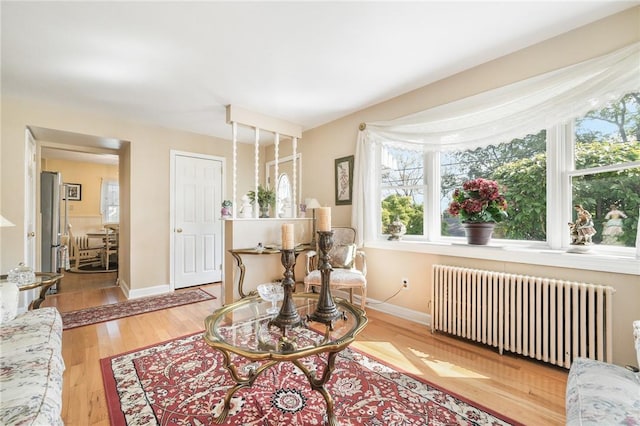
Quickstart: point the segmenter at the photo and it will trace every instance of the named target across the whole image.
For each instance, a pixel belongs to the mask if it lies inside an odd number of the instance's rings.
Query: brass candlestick
[[[332,268],[329,262],[329,252],[333,245],[333,231],[318,231],[318,244],[320,252],[320,264],[318,268],[321,274],[321,285],[318,302],[315,311],[308,316],[310,320],[326,324],[332,327],[333,322],[343,315],[338,310],[331,295],[330,284],[330,275]]]
[[[270,321],[269,325],[274,325],[280,328],[284,335],[286,327],[293,327],[302,324],[302,320],[293,301],[292,294],[295,283],[293,279],[293,269],[295,266],[296,260],[295,251],[291,249],[281,250],[281,261],[285,269],[284,275],[284,279],[282,282],[284,293],[282,304],[280,311],[276,317]]]

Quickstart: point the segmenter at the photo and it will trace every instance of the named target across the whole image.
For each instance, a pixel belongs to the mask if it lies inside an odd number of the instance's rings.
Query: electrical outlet
[[[402,282],[403,289],[408,289],[409,287],[409,282],[408,278],[402,278],[401,282]]]

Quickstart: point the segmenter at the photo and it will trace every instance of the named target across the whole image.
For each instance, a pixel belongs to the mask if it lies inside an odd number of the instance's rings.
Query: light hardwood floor
[[[519,422],[529,425],[556,425],[565,423],[564,401],[567,371],[510,355],[500,355],[494,350],[443,335],[431,333],[428,327],[368,309],[369,323],[353,345],[402,369]],[[220,284],[203,286],[218,296],[216,300],[202,302],[69,330],[63,332],[63,355],[66,365],[63,381],[63,408],[62,415],[65,425],[109,425],[109,420],[99,363],[99,359],[203,330],[205,317],[220,305]],[[77,281],[67,287],[88,288],[83,291],[64,292],[47,298],[42,306],[55,306],[62,312],[126,300],[118,287],[104,287],[107,277],[90,275],[66,274],[67,282]]]

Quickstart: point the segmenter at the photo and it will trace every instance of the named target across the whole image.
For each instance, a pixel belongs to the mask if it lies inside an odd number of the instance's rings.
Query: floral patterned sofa
[[[640,425],[640,373],[615,365],[583,358],[578,358],[573,362],[569,373],[566,394],[566,425]],[[640,367],[640,321],[636,321],[632,324],[634,328],[635,346],[638,357],[638,363]]]
[[[0,425],[62,425],[61,413],[62,399],[62,379],[64,368],[64,363],[61,352],[62,338],[62,319],[57,309],[50,307],[25,312],[14,317],[7,317],[5,309],[0,327]]]

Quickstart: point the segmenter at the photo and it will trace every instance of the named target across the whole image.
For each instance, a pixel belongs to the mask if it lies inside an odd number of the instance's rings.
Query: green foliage
[[[580,203],[592,214],[597,233],[592,240],[596,243],[601,243],[604,218],[611,205],[615,205],[629,216],[623,222],[623,232],[620,241],[625,246],[634,247],[638,220],[638,210],[640,206],[640,167],[630,169],[606,172],[574,179],[574,187],[573,200]],[[640,143],[636,142],[620,143],[592,142],[588,144],[578,144],[576,151],[576,165],[578,169],[583,169],[592,164],[613,164],[640,161]]]
[[[258,192],[257,199],[259,206],[263,207],[264,206],[273,206],[275,202],[275,192],[267,187],[266,188],[259,184],[258,188]],[[255,204],[256,196],[255,191],[249,191],[247,194],[250,200],[251,204]]]
[[[546,131],[542,131],[534,135],[528,135],[521,139],[515,139],[509,143],[493,145],[466,151],[455,153],[456,163],[467,170],[462,175],[462,180],[452,180],[449,175],[447,182],[449,182],[445,189],[451,189],[462,184],[462,181],[477,178],[489,178],[496,169],[501,165],[517,161],[523,158],[530,158],[540,152],[544,152],[546,148]]]
[[[507,238],[512,239],[545,241],[546,235],[546,154],[539,154],[531,159],[522,159],[498,168],[490,177],[504,183],[507,189],[505,196],[508,201],[509,220],[501,225],[500,232]],[[597,232],[593,242],[600,243],[604,218],[611,204],[615,204],[629,216],[623,222],[624,233],[621,241],[624,245],[633,247],[635,242],[638,208],[640,204],[640,168],[602,173],[573,179],[574,192],[573,197],[574,202],[582,204],[593,216]],[[617,164],[640,160],[640,143],[599,143],[594,142],[587,144],[577,144],[576,163],[577,169],[585,169],[587,164]]]
[[[382,232],[387,233],[388,226],[397,217],[404,223],[407,229],[406,235],[423,235],[423,206],[413,203],[411,196],[402,196],[394,194],[387,197],[382,201]]]
[[[501,224],[500,229],[495,231],[501,238],[541,241],[546,240],[546,154],[538,154],[531,158],[525,158],[509,163],[497,168],[491,177],[504,183],[506,187],[505,199],[507,199],[509,220]]]

